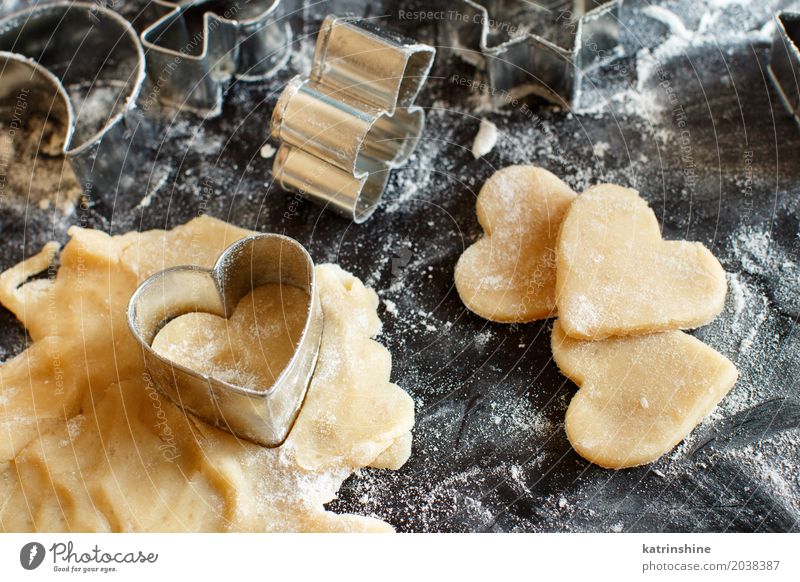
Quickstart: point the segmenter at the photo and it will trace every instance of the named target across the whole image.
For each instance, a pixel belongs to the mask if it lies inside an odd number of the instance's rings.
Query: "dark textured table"
[[[626,18],[626,57],[590,76],[587,112],[571,114],[535,99],[492,111],[477,92],[456,82],[454,75],[472,79],[475,71],[448,51],[446,19],[400,20],[397,10],[434,6],[437,2],[370,3],[380,22],[440,46],[437,65],[419,101],[428,109],[428,128],[410,165],[393,176],[381,207],[365,225],[355,225],[310,203],[298,202],[271,183],[271,163],[258,153],[267,140],[269,116],[280,90],[291,74],[308,66],[318,16],[339,3],[328,1],[306,15],[289,69],[271,82],[233,85],[220,118],[204,121],[186,113],[156,107],[150,179],[136,195],[92,200],[90,207],[67,214],[18,203],[0,207],[1,268],[11,266],[52,238],[65,241],[68,225],[80,224],[118,233],[134,229],[170,228],[204,212],[247,228],[285,233],[306,244],[317,262],[335,261],[379,291],[384,329],[379,339],[394,354],[393,380],[409,392],[418,404],[413,457],[400,471],[364,470],[349,479],[331,509],[380,516],[402,531],[800,531],[800,337],[797,330],[800,313],[800,132],[765,77],[769,10],[788,2],[770,2],[756,9],[735,1],[714,3],[707,15],[691,2],[665,2],[686,24],[682,32],[661,12],[631,12]],[[550,321],[509,326],[487,322],[465,310],[453,286],[453,268],[461,252],[482,234],[473,210],[480,184],[497,169],[516,163],[539,164],[564,178],[576,190],[608,180],[639,189],[659,216],[665,237],[701,241],[718,256],[729,275],[729,298],[721,318],[693,333],[733,360],[741,370],[738,384],[718,408],[682,445],[651,466],[614,472],[591,465],[572,452],[563,430],[564,413],[576,386],[562,377],[550,356]],[[476,161],[469,151],[481,117],[495,122],[501,135],[495,150]],[[25,348],[25,332],[8,312],[1,311],[0,341],[5,359]],[[119,8],[132,20],[144,3],[127,2]]]

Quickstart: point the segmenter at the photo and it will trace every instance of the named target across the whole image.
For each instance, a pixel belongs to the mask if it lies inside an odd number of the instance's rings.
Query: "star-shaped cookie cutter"
[[[796,122],[800,125],[800,13],[796,12],[782,11],[775,16],[776,25],[769,58],[768,73],[786,108],[793,116]]]
[[[329,15],[325,20],[318,36],[311,74],[307,77],[299,76],[290,81],[278,100],[271,121],[272,136],[282,142],[273,165],[273,178],[282,188],[298,192],[359,223],[368,219],[376,208],[388,180],[390,171],[404,164],[410,157],[424,129],[425,111],[414,102],[426,80],[436,54],[433,47],[382,31],[364,20]]]
[[[39,5],[13,13],[0,19],[0,76],[4,100],[26,94],[25,112],[40,111],[61,129],[62,151],[87,195],[96,189],[102,196],[110,197],[119,191],[141,187],[132,175],[139,164],[136,147],[131,146],[140,133],[138,121],[132,117],[145,77],[144,54],[137,35],[131,24],[113,11],[96,4],[77,2],[58,2]],[[91,114],[89,102],[108,107],[109,115],[98,124]],[[81,107],[74,106],[75,97],[69,89],[74,86],[81,87]],[[109,98],[103,94],[107,90],[114,94]],[[87,121],[81,116],[85,107]]]
[[[224,93],[231,80],[254,81],[270,78],[287,63],[290,53],[291,28],[288,21],[282,22],[283,13],[281,0],[238,0],[221,5],[213,0],[153,0],[154,7],[164,14],[142,32],[141,39],[147,55],[147,70],[161,101],[181,109],[186,109],[204,117],[214,117],[221,112]]]
[[[258,234],[239,240],[223,251],[212,270],[190,265],[175,267],[156,273],[142,283],[133,294],[128,304],[127,323],[133,336],[143,350],[144,363],[156,388],[178,406],[210,424],[237,436],[268,447],[278,446],[286,439],[298,415],[316,367],[323,327],[323,316],[312,258],[300,243],[286,236],[275,234]],[[308,293],[306,319],[294,353],[271,386],[239,386],[174,362],[152,349],[153,341],[166,324],[185,313],[203,312],[229,318],[242,298],[259,286],[276,283],[301,288]]]
[[[464,14],[454,20],[456,36],[453,43],[462,57],[484,71],[495,93],[514,92],[516,96],[533,93],[554,103],[577,109],[580,105],[583,80],[587,71],[607,63],[618,55],[620,32],[619,19],[622,0],[573,0],[570,9],[563,10],[564,1],[536,2],[522,0],[463,0]],[[520,13],[526,14],[527,22],[519,17]]]

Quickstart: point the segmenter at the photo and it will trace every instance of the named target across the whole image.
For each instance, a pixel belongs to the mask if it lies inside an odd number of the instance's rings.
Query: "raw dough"
[[[154,350],[169,360],[235,385],[264,390],[272,385],[293,354],[305,324],[308,293],[295,287],[272,284],[257,288],[240,301],[229,320],[209,313],[191,313],[174,319],[159,331],[152,344]]]
[[[576,196],[569,186],[548,171],[534,166],[512,166],[496,172],[484,185],[477,200],[477,217],[486,235],[462,253],[455,270],[455,283],[462,300],[469,309],[487,319],[500,322],[526,322],[555,316],[556,241],[563,216]]]
[[[154,231],[110,237],[103,232],[72,228],[70,241],[62,251],[57,277],[23,282],[47,268],[58,247],[51,243],[38,255],[0,275],[0,301],[24,323],[34,341],[22,354],[0,366],[0,531],[387,531],[392,527],[376,518],[330,513],[323,508],[350,473],[364,466],[397,467],[408,458],[414,411],[412,398],[389,381],[391,358],[389,352],[370,338],[380,331],[376,295],[353,276],[330,264],[318,267],[317,274],[325,321],[318,367],[302,411],[286,443],[276,450],[258,447],[197,421],[157,395],[144,372],[140,351],[126,327],[125,308],[133,289],[147,276],[166,267],[187,263],[209,267],[224,248],[249,232],[203,216],[171,231]]]
[[[478,132],[475,137],[473,142],[472,151],[473,157],[477,159],[491,152],[495,146],[498,138],[497,128],[495,124],[488,120],[482,119],[480,123]]]
[[[677,331],[589,342],[572,339],[565,334],[560,319],[554,323],[551,342],[554,359],[563,373],[580,387],[570,404],[566,415],[565,428],[573,448],[584,458],[606,468],[625,468],[652,462],[673,448],[710,412],[735,384],[738,374],[734,365],[722,355],[690,335]]]
[[[571,206],[565,217],[558,241],[556,294],[560,324],[569,336],[587,340],[668,330],[694,328],[709,322],[722,311],[727,289],[725,274],[719,262],[702,244],[683,241],[662,241],[656,215],[634,189],[605,184],[590,187]]]

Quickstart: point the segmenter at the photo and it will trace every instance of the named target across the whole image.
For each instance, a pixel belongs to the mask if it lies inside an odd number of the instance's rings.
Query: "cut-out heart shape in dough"
[[[239,301],[229,319],[209,313],[193,312],[177,317],[163,327],[153,341],[152,348],[163,357],[189,368],[235,385],[253,389],[271,385],[280,374],[294,353],[305,323],[309,298],[304,290],[289,285],[267,284],[255,289]],[[376,393],[360,397],[352,392],[357,386],[351,386],[352,390],[339,390],[322,403],[312,394],[307,395],[303,408],[308,416],[314,417],[308,411],[320,407],[321,418],[302,423],[290,433],[297,439],[323,439],[325,446],[316,443],[311,452],[298,453],[300,461],[308,468],[318,465],[327,448],[339,451],[345,442],[362,438],[375,431],[377,426],[394,418],[383,411],[379,418],[368,418],[364,411],[372,411],[376,401],[387,398],[385,394]],[[361,365],[369,368],[369,373],[361,373],[355,384],[371,385],[378,378],[389,383],[391,356],[385,348],[374,342],[355,345],[334,347],[353,361],[349,366],[355,368]],[[400,437],[369,465],[380,468],[398,468],[410,457],[411,437],[410,431]],[[400,399],[390,398],[382,403],[388,409],[396,405],[399,412],[408,409],[404,393]],[[338,399],[342,404],[335,420],[338,434],[333,434],[330,410],[339,408]],[[343,294],[357,295],[362,292],[369,298],[368,292],[362,287],[350,290],[336,289]],[[314,373],[323,374],[327,367],[323,361]],[[318,381],[330,382],[336,380],[322,375]],[[347,296],[339,298],[344,305],[352,298]],[[326,321],[327,328],[336,325],[331,321]]]
[[[316,364],[323,322],[315,281],[313,262],[306,250],[295,240],[279,234],[263,234],[243,238],[230,245],[219,257],[212,269],[184,266],[163,270],[146,280],[131,296],[128,312],[129,329],[142,347],[147,368],[159,390],[183,408],[209,423],[264,446],[278,446],[284,441],[297,416]],[[205,374],[189,366],[183,366],[151,348],[156,335],[167,322],[187,313],[202,312],[225,317],[231,316],[240,300],[257,288],[271,283],[297,287],[306,291],[305,323],[295,343],[295,350],[271,383],[259,386],[246,386],[228,382],[214,375]]]
[[[576,195],[570,187],[550,172],[534,166],[511,166],[495,173],[482,187],[476,204],[477,218],[486,235],[462,253],[455,270],[455,284],[464,304],[472,311],[489,320],[501,322],[526,322],[554,316],[555,307],[555,253],[557,237],[563,217]]]
[[[591,342],[572,339],[565,334],[559,320],[554,323],[551,342],[554,358],[562,373],[576,383],[580,389],[573,398],[566,413],[565,427],[568,438],[576,452],[586,459],[603,467],[616,469],[637,466],[656,460],[685,438],[734,386],[738,375],[736,368],[728,359],[692,336],[679,331],[674,331],[631,337],[621,337]]]
[[[605,184],[590,187],[570,207],[564,219],[558,242],[556,297],[561,325],[568,336],[587,340],[660,331],[693,328],[707,323],[722,311],[727,288],[725,274],[719,262],[701,243],[662,240],[656,216],[634,189]]]
[[[196,312],[186,314],[172,320],[159,331],[152,344],[152,349],[163,357],[181,365],[234,385],[256,390],[274,383],[294,353],[306,321],[309,301],[308,294],[302,289],[288,285],[268,284],[257,288],[240,300],[229,319],[210,313]],[[275,314],[271,319],[264,321],[258,316],[265,314]]]

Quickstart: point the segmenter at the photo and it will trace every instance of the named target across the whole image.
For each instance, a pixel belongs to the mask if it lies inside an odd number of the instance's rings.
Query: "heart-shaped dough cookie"
[[[472,311],[489,320],[501,322],[526,322],[554,316],[555,307],[555,253],[557,237],[563,217],[576,195],[563,181],[544,169],[532,166],[511,166],[495,173],[482,187],[476,205],[478,220],[486,235],[462,253],[455,270],[455,284],[464,304]]]
[[[707,323],[722,311],[727,288],[725,274],[719,262],[701,243],[662,240],[656,216],[634,189],[605,184],[590,187],[570,207],[564,219],[558,242],[556,295],[560,323],[567,335],[580,339],[593,340],[614,336],[693,328]]]
[[[710,412],[735,384],[738,374],[734,365],[726,358],[694,337],[679,331],[675,331],[632,337],[622,337],[590,342],[573,339],[565,334],[559,320],[554,323],[551,342],[554,359],[563,373],[581,388],[572,399],[566,414],[565,429],[572,447],[584,458],[603,467],[616,469],[636,466],[654,461],[677,445]]]

